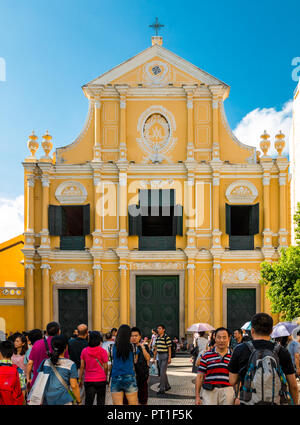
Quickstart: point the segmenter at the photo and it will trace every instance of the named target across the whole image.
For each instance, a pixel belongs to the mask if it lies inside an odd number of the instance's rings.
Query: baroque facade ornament
[[[260,279],[260,272],[255,269],[249,269],[241,268],[239,269],[230,269],[222,272],[222,276],[221,279],[223,283],[258,283]]]
[[[248,204],[254,202],[258,195],[258,191],[255,185],[249,181],[243,180],[239,180],[234,182],[229,185],[226,191],[226,197],[229,202],[233,204]]]
[[[151,187],[152,189],[155,188],[162,188],[165,186],[172,186],[176,183],[175,182],[172,178],[171,180],[165,179],[167,180],[152,180],[148,181],[146,180],[142,180],[140,183],[141,187],[146,188]]]
[[[142,262],[144,263],[132,263],[131,266],[131,270],[184,270],[185,268],[185,264],[183,263],[173,263],[175,262],[164,263],[160,262],[152,263]]]
[[[75,181],[66,181],[61,183],[56,190],[55,195],[56,199],[62,204],[81,204],[85,202],[87,198],[87,191],[83,184],[79,182]]]
[[[55,284],[89,284],[91,283],[93,278],[91,273],[87,271],[79,271],[73,268],[72,269],[66,270],[59,270],[52,274],[51,279]]]
[[[169,67],[167,63],[159,61],[153,61],[147,64],[146,64],[144,68],[145,82],[151,85],[159,86],[167,83],[168,82],[169,72]]]
[[[173,135],[176,128],[176,123],[173,114],[165,108],[159,105],[155,105],[150,107],[142,113],[138,121],[137,129],[140,135],[140,137],[136,139],[138,143],[147,156],[144,158],[144,162],[151,161],[156,161],[160,162],[164,159],[171,162],[166,155],[173,147],[177,139]]]

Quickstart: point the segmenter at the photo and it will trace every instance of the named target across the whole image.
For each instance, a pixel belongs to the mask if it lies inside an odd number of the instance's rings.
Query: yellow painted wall
[[[24,329],[24,306],[14,305],[4,305],[6,306],[1,305],[0,308],[0,318],[3,318],[5,322],[5,332],[9,333],[12,332],[17,332],[17,331],[21,332],[26,329]]]
[[[24,256],[21,250],[24,245],[24,237],[22,234],[0,244],[0,287],[4,287],[6,282],[15,282],[17,287],[24,287],[24,265],[20,263],[24,261]]]

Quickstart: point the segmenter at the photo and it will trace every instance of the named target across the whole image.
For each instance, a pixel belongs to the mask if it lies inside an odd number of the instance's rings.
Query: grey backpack
[[[250,349],[251,353],[248,363],[248,366],[243,385],[240,392],[240,400],[242,404],[254,405],[255,404],[279,404],[284,391],[281,367],[280,368],[278,353],[281,347],[277,342],[272,350],[268,349],[255,349],[252,341],[248,341],[245,345]]]

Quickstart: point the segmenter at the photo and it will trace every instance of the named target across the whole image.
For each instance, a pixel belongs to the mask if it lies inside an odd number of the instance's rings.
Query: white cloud
[[[245,116],[236,127],[234,130],[235,135],[241,142],[251,146],[255,146],[259,150],[261,150],[259,145],[260,143],[260,137],[265,129],[270,136],[271,145],[267,155],[276,156],[277,152],[274,147],[275,136],[280,130],[286,135],[286,145],[282,155],[288,155],[288,148],[289,136],[292,120],[292,100],[288,100],[283,106],[282,109],[278,111],[274,108],[258,108],[252,111]]]
[[[0,198],[0,243],[19,235],[24,232],[24,195],[20,195],[14,199]]]

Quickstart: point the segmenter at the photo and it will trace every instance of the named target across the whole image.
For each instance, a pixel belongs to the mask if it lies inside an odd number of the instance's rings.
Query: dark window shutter
[[[48,210],[48,212],[49,234],[55,236],[61,236],[63,233],[63,206],[49,205]]]
[[[174,236],[177,235],[183,236],[183,208],[182,206],[177,204],[174,208],[173,225],[173,227],[172,232]]]
[[[249,229],[249,234],[252,235],[259,233],[259,203],[255,204],[256,205],[251,206],[250,218]]]
[[[231,205],[226,204],[226,233],[229,235],[231,235]]]
[[[137,205],[129,205],[128,208],[128,224],[129,236],[134,235],[136,235],[141,236],[142,232],[142,217],[140,213],[136,216],[138,209],[139,211],[139,206]]]
[[[87,235],[90,234],[90,204],[83,206],[83,235]]]

